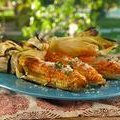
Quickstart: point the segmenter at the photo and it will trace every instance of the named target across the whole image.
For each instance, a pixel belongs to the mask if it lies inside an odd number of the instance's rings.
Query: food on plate
[[[8,40],[1,42],[0,43],[0,56],[3,56],[9,52],[9,51],[14,50],[21,50],[22,49],[21,46],[12,41]]]
[[[62,53],[48,51],[45,57],[45,60],[55,62],[60,61],[61,63],[68,64],[73,68],[78,71],[81,75],[85,76],[88,83],[93,84],[100,85],[105,84],[106,80],[102,77],[102,75],[97,72],[93,67],[86,63],[81,61],[81,60],[76,57],[77,58],[73,58],[69,56],[65,55]]]
[[[22,76],[20,75],[24,73],[21,72],[21,68],[18,62],[21,55],[28,56],[28,55],[34,57],[34,58],[38,58],[42,60],[44,60],[44,57],[46,53],[47,52],[43,51],[39,52],[38,50],[28,49],[29,50],[25,50],[21,52],[17,52],[12,55],[11,58],[11,73],[16,74],[18,78],[20,76]]]
[[[19,63],[18,64],[20,65],[22,70],[20,71],[23,71],[23,75],[18,77],[28,80],[30,80],[45,86],[49,86],[66,90],[74,91],[78,91],[85,87],[87,84],[86,78],[83,76],[77,71],[71,68],[70,65],[61,65],[60,67],[59,63],[55,62],[46,62],[40,59],[36,58],[32,56],[25,56],[21,55],[19,59]]]
[[[116,48],[118,45],[119,44],[114,41],[111,41],[107,39],[103,38],[98,35],[94,35],[90,34],[91,30],[90,32],[91,29],[88,30],[77,35],[73,37],[54,37],[50,39],[49,44],[50,44],[50,48],[49,49],[54,52],[61,52],[69,55],[73,57],[84,56],[96,56],[102,54],[106,54],[111,50],[114,48]]]
[[[8,69],[7,63],[8,65],[9,56],[1,56],[0,59],[0,72],[7,72],[7,67]]]
[[[61,52],[69,55],[73,57],[80,56],[94,56],[92,55],[96,56],[99,50],[98,46],[94,44],[90,43],[87,42],[83,40],[85,38],[81,39],[83,38],[78,39],[73,37],[67,37],[65,38],[52,38],[50,42],[50,50],[54,52]]]
[[[21,42],[19,44],[13,41],[8,40],[0,42],[0,72],[5,72],[9,73],[14,74],[19,78],[20,78],[40,84],[44,86],[46,86],[63,89],[64,90],[75,91],[79,91],[84,88],[92,84],[99,85],[104,85],[106,82],[105,78],[114,79],[120,79],[120,55],[109,55],[109,52],[114,49],[120,44],[118,43],[102,37],[98,35],[98,33],[94,28],[90,28],[85,31],[75,35],[76,36],[70,37],[56,37],[50,38],[46,41],[39,39],[36,37],[31,38],[27,41]]]
[[[11,56],[14,52],[19,51],[23,50],[22,49],[22,47],[14,42],[9,40],[5,40],[7,41],[1,41],[0,44],[0,72],[10,72],[11,70],[10,64],[11,60]]]
[[[120,55],[117,56],[113,55],[109,55],[105,56],[91,57],[80,57],[81,60],[89,64],[95,68],[101,75],[103,75],[104,78],[113,79],[120,79]]]
[[[42,42],[38,39],[36,38],[38,37],[34,37],[30,39],[29,40],[24,42],[23,44],[23,48],[26,49],[36,49],[42,51],[44,51],[48,49],[49,48],[49,44],[45,42],[40,43]]]

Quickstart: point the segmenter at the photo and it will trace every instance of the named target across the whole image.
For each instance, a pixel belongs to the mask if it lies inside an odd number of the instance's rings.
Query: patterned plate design
[[[87,88],[81,91],[76,93],[62,90],[58,89],[56,89],[48,87],[44,87],[27,81],[20,79],[18,79],[15,75],[3,73],[0,73],[0,87],[6,88],[12,91],[13,91],[30,95],[35,96],[41,98],[52,99],[69,100],[91,100],[102,99],[106,99],[112,97],[119,96],[120,94],[120,80],[112,80],[110,81],[108,80],[105,86],[99,87],[94,86],[90,87]]]

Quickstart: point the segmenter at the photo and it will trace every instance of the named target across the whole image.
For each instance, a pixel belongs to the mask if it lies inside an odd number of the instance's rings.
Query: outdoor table
[[[37,119],[41,120],[42,119],[47,119],[49,118],[54,119],[52,118],[63,120],[78,120],[77,118],[79,118],[79,120],[89,120],[88,118],[90,118],[90,120],[101,120],[96,118],[106,117],[108,117],[104,119],[107,120],[107,118],[111,116],[113,118],[110,120],[119,120],[120,112],[120,97],[113,98],[104,100],[88,101],[69,101],[55,100],[51,100],[38,98],[23,94],[13,92],[6,89],[0,88],[0,120],[20,120],[27,119],[25,120],[33,119]]]

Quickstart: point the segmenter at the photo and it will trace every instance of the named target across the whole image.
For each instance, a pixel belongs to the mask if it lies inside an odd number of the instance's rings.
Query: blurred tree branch
[[[28,36],[29,37],[33,36],[36,31],[40,31],[42,33],[53,33],[50,35],[53,35],[64,36],[68,34],[68,30],[70,25],[74,23],[75,24],[78,26],[77,32],[78,30],[78,32],[90,26],[96,26],[96,22],[102,15],[102,18],[105,14],[105,11],[114,6],[120,6],[120,1],[118,0],[10,0],[14,5],[15,6],[14,10],[16,17],[16,23],[18,27],[22,30],[24,36]],[[4,4],[4,0],[1,1],[0,6]],[[53,31],[55,32],[50,32]]]

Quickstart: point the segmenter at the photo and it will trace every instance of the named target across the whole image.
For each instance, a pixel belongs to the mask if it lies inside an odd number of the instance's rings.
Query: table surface
[[[112,98],[107,100],[87,101],[69,101],[53,100],[49,100],[37,98],[30,96],[13,92],[10,91],[5,89],[0,89],[0,120],[9,119],[9,120],[30,119],[45,119],[50,118],[58,120],[119,120],[120,114],[120,97]]]
[[[73,118],[68,118],[54,119],[55,120],[120,120],[120,117],[100,117],[102,118],[98,117],[81,117],[75,118],[71,117]]]

